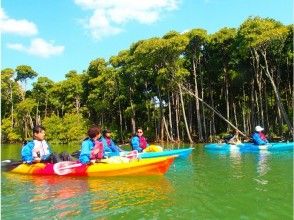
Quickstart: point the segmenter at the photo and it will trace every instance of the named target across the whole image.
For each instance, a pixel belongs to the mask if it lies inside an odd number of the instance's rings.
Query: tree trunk
[[[163,139],[164,128],[163,125],[163,112],[162,101],[161,92],[159,86],[157,86],[157,89],[159,101],[160,114],[159,117],[160,125],[159,123],[160,128],[159,129],[161,138],[160,136],[160,138],[162,143]]]
[[[135,111],[132,98],[133,91],[131,87],[129,91],[131,92],[129,93],[130,99],[131,108],[132,112],[131,119],[132,133],[135,134],[136,132],[136,126],[135,115]]]
[[[230,110],[229,95],[229,86],[227,72],[226,68],[224,68],[224,74],[225,90],[225,94],[226,110],[226,117],[229,122],[230,120]],[[227,131],[231,130],[230,129],[230,127],[228,124],[227,126]]]
[[[236,109],[236,105],[234,101],[232,105],[233,105],[234,118],[236,127],[238,127],[238,123]]]
[[[38,100],[37,105],[35,119],[36,125],[40,125],[39,118],[39,102]]]
[[[256,69],[256,79],[258,90],[258,99],[256,100],[259,106],[259,115],[258,113],[259,119],[259,123],[262,123],[260,124],[265,125],[264,118],[263,106],[262,91],[263,90],[262,83],[262,70],[260,68],[260,62],[259,55],[257,51],[258,50],[253,49],[254,55],[256,61],[255,65],[256,65],[255,71]]]
[[[11,127],[13,130],[14,126],[14,110],[13,95],[12,84],[10,81],[9,85],[10,89],[10,94],[11,108]]]
[[[160,132],[161,136],[160,134],[161,138],[160,137],[161,144],[164,140],[164,124],[163,117],[162,117],[160,125]]]
[[[246,136],[242,131],[241,131],[234,125],[223,116],[222,116],[220,112],[219,112],[213,108],[208,104],[201,99],[202,98],[196,97],[197,98],[208,108],[211,110],[222,119],[227,123],[237,130],[238,130],[241,135]],[[195,96],[195,94],[179,84],[178,83],[179,88],[183,88],[186,93],[191,95],[194,96]]]
[[[216,134],[215,121],[215,114],[216,113],[212,112],[212,122],[211,131],[211,135],[215,135]],[[213,94],[212,94],[213,92],[211,88],[211,85],[210,88],[210,95],[211,105],[213,109],[214,107],[214,103]]]
[[[77,95],[75,98],[75,102],[76,110],[77,114],[79,114],[80,106],[80,97]]]
[[[254,90],[255,92],[254,87],[254,80],[252,80],[251,85],[250,101],[251,102],[250,111],[251,112],[250,115],[251,116],[250,119],[251,117],[250,126],[251,124],[250,129],[256,122],[256,114],[255,105]]]
[[[176,112],[175,110],[176,118],[176,126],[177,140],[179,143],[180,139],[179,124],[179,94],[177,94],[175,98],[176,98],[176,107],[175,105]]]
[[[203,141],[202,128],[201,122],[200,109],[199,104],[199,100],[196,98],[195,101],[196,114],[197,122],[197,128],[198,136],[200,141]],[[196,66],[197,64],[195,63],[195,59],[193,59],[193,66],[194,82],[194,89],[195,97],[197,97],[198,97],[198,92],[197,77]]]
[[[170,131],[171,141],[174,141],[173,134],[173,130],[172,117],[171,102],[172,99],[173,101],[173,94],[172,92],[172,97],[170,97],[170,92],[168,96],[168,100],[169,116],[169,125]]]
[[[243,129],[245,133],[249,133],[248,132],[246,124],[246,115],[245,111],[246,105],[246,97],[245,92],[244,85],[242,86],[243,94],[242,113]]]
[[[207,140],[207,132],[206,121],[206,117],[205,115],[203,103],[201,103],[202,117],[203,127],[202,125],[204,134],[204,139]],[[201,89],[201,97],[203,101],[204,99],[204,87],[202,77],[200,77]]]
[[[121,108],[120,101],[118,103],[119,111],[119,115],[120,129],[120,136],[122,143],[124,143],[123,132],[123,120]]]
[[[254,97],[255,103],[256,109],[257,109],[256,114],[257,120],[256,118],[255,123],[257,121],[258,124],[260,124],[260,111],[259,100],[258,95],[256,90],[254,91],[255,99]],[[264,126],[263,123],[262,125]]]
[[[169,141],[172,140],[172,139],[169,133],[167,124],[165,118],[165,116],[163,116],[163,122],[165,129],[167,137],[168,142]]]
[[[185,125],[188,138],[191,144],[192,142],[193,144],[193,141],[190,135],[190,133],[186,117],[185,108],[183,99],[182,92],[180,84],[178,84],[180,94],[180,98],[182,107],[183,116]]]
[[[262,51],[263,59],[264,57],[265,67],[265,71],[266,75],[269,79],[273,88],[276,98],[278,106],[282,114],[284,120],[287,125],[289,130],[292,132],[293,132],[293,129],[290,121],[285,110],[283,105],[278,91],[274,81],[271,75],[270,74],[267,61],[266,52],[267,51]]]

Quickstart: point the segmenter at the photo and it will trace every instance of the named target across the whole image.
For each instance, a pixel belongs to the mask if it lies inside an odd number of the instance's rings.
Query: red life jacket
[[[102,159],[103,157],[104,152],[104,148],[102,142],[96,141],[95,140],[95,144],[92,150],[91,149],[90,159],[93,160],[98,159]]]
[[[264,133],[263,132],[259,132],[260,138],[265,141],[267,140],[267,139]]]
[[[146,137],[140,136],[142,137],[137,136],[139,137],[140,145],[141,148],[144,149],[147,147],[147,142],[145,138]]]

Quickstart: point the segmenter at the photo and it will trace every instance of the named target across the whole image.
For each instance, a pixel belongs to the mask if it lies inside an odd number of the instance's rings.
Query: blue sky
[[[2,0],[1,4],[0,19],[1,43],[1,69],[8,68],[15,68],[20,65],[29,65],[41,76],[45,76],[56,82],[64,79],[65,74],[71,70],[75,70],[80,73],[88,68],[89,63],[95,59],[104,57],[107,61],[112,55],[117,55],[119,51],[129,48],[131,44],[139,40],[162,36],[173,29],[180,32],[195,28],[204,28],[210,33],[214,33],[224,27],[237,27],[250,16],[270,17],[279,21],[286,25],[293,23],[293,0],[287,0]]]

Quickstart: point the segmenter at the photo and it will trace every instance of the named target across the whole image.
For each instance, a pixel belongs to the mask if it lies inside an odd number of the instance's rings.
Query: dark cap
[[[111,130],[110,129],[107,129],[103,130],[103,135],[105,135],[107,133],[111,133]]]

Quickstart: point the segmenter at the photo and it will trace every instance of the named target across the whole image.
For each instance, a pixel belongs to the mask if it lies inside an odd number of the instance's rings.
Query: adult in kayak
[[[131,142],[130,143],[133,151],[134,150],[138,150],[136,151],[141,152],[149,146],[149,144],[148,144],[146,139],[143,135],[143,130],[140,128],[138,128],[137,131],[136,135],[135,135],[131,138]]]
[[[110,129],[105,129],[102,133],[102,137],[100,138],[100,142],[102,142],[104,149],[104,151],[105,155],[112,156],[117,156],[121,155],[119,153],[123,151],[122,149],[117,146],[114,142],[111,137],[111,133]]]
[[[81,151],[79,157],[79,161],[83,164],[90,164],[91,162],[91,160],[98,160],[103,158],[104,154],[103,144],[98,139],[100,138],[101,134],[101,128],[97,126],[92,126],[94,127],[89,128],[88,133],[87,131],[88,137],[82,142]]]
[[[50,146],[48,144],[45,139],[45,128],[39,125],[38,125],[33,128],[33,140],[30,141],[26,141],[22,147],[21,154],[22,158],[22,162],[30,164],[34,162],[47,162],[56,163],[61,161],[61,160],[58,154],[52,153]],[[62,152],[63,156],[65,156],[66,152]]]
[[[257,145],[264,145],[268,143],[268,141],[265,135],[262,131],[264,131],[264,127],[263,129],[262,127],[258,125],[258,126],[255,127],[255,130],[253,134],[252,135],[252,139],[254,144]]]

